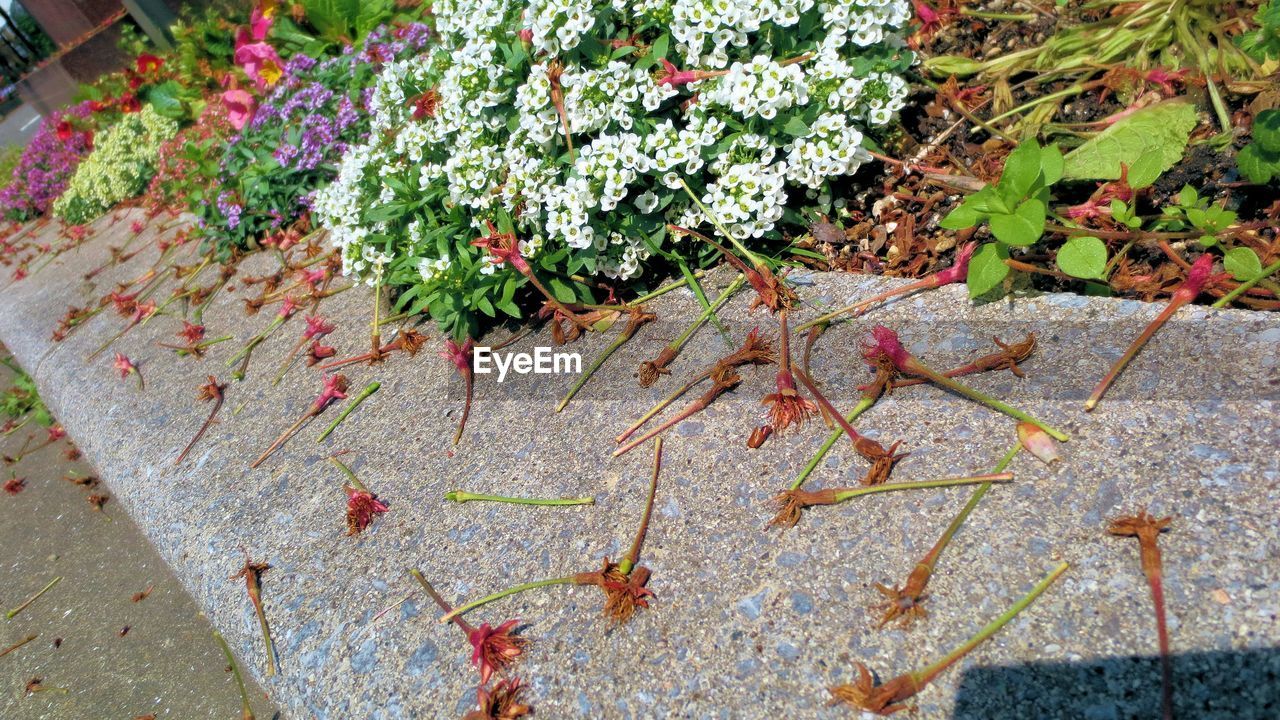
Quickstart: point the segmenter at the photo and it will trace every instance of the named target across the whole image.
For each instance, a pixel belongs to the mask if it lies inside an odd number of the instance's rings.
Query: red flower
[[[307,339],[318,339],[334,331],[335,326],[327,321],[321,316],[311,316],[306,318],[306,327],[304,331],[304,337]]]
[[[164,62],[162,59],[149,53],[142,53],[136,57],[135,65],[137,73],[144,75],[150,74],[157,71],[163,66]]]
[[[130,228],[131,232],[136,235],[141,233],[145,229],[145,225],[141,220],[136,220],[131,223]]]
[[[322,391],[313,404],[314,412],[318,414],[330,404],[336,400],[347,398],[348,381],[346,377],[340,373],[325,378]]]
[[[122,353],[117,352],[115,355],[114,364],[115,369],[120,372],[122,379],[127,377],[131,372],[137,372],[137,369],[130,359]]]
[[[11,495],[15,495],[21,492],[25,487],[25,479],[14,477],[4,483],[3,488],[5,492]]]
[[[488,236],[478,238],[472,241],[470,245],[487,250],[496,263],[509,263],[523,274],[527,274],[531,272],[527,263],[521,253],[518,241],[513,233],[500,233],[491,221],[487,221],[490,232]]]
[[[278,317],[285,319],[289,318],[298,308],[298,306],[291,296],[285,296],[280,309],[278,313]]]
[[[155,313],[157,309],[157,304],[153,301],[146,301],[135,304],[132,315],[130,319],[131,324],[136,324],[141,322]]]
[[[1144,80],[1149,83],[1159,86],[1166,95],[1172,96],[1177,94],[1175,83],[1186,84],[1185,77],[1189,70],[1185,68],[1177,71],[1170,72],[1163,68],[1158,67],[1152,69],[1145,74]]]
[[[465,374],[471,372],[471,365],[474,342],[469,338],[460,346],[457,342],[450,338],[445,340],[445,350],[439,352],[438,356],[453,363],[459,372]]]
[[[498,671],[518,658],[527,644],[526,639],[511,635],[511,630],[518,624],[519,620],[510,620],[495,628],[491,627],[488,623],[484,623],[468,632],[468,639],[473,647],[472,664],[477,667],[481,677],[481,685],[486,685],[494,672]]]
[[[901,343],[896,332],[882,325],[878,325],[871,330],[875,345],[863,355],[870,361],[874,361],[876,355],[882,354],[890,359],[898,370],[907,372],[911,361],[911,356]]]
[[[47,442],[50,443],[56,442],[66,436],[66,432],[61,425],[56,424],[48,428],[47,433]]]
[[[387,512],[389,508],[372,493],[365,490],[360,490],[347,485],[344,489],[348,495],[347,522],[349,536],[358,534],[372,524],[376,516]]]
[[[119,102],[119,106],[122,113],[132,113],[141,111],[141,104],[136,95],[131,93],[121,96]]]
[[[326,359],[333,357],[336,353],[336,349],[331,346],[322,345],[317,340],[311,344],[306,362],[307,366],[313,366]]]
[[[421,94],[412,101],[413,106],[412,115],[413,118],[420,121],[429,118],[434,118],[440,101],[439,93],[436,90],[432,89]]]
[[[185,340],[191,345],[195,345],[205,338],[205,327],[202,325],[193,324],[183,319],[183,329],[176,334]]]
[[[74,129],[70,122],[64,119],[57,123],[56,128],[56,136],[60,141],[65,142],[70,141],[74,134]]]
[[[689,70],[680,70],[672,63],[668,59],[662,58],[663,69],[656,77],[657,82],[661,85],[679,86],[698,81],[697,71]]]
[[[957,252],[952,266],[936,273],[934,277],[935,287],[956,282],[964,282],[967,278],[967,273],[970,260],[977,247],[977,242],[970,242],[960,248]]]

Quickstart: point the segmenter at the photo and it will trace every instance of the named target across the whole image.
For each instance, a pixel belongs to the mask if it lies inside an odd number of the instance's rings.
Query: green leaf
[[[151,87],[147,92],[147,100],[153,107],[157,113],[163,116],[175,119],[185,118],[186,110],[179,96],[182,91],[181,85],[176,80],[170,80]]]
[[[983,64],[972,59],[960,56],[936,56],[926,59],[923,63],[924,68],[934,75],[940,77],[946,77],[952,75],[963,77],[975,74],[982,70]]]
[[[809,135],[811,131],[810,127],[806,124],[800,116],[796,115],[791,117],[782,128],[784,132],[791,136],[799,138]]]
[[[1043,234],[1046,211],[1045,203],[1038,199],[1033,198],[1025,201],[1011,214],[993,214],[990,219],[992,234],[1003,244],[1024,247],[1034,244]]]
[[[1280,110],[1271,109],[1260,112],[1255,116],[1252,131],[1253,139],[1262,149],[1272,153],[1280,153]]]
[[[1064,170],[1064,157],[1059,147],[1055,144],[1042,149],[1040,161],[1044,186],[1052,185],[1062,178]]]
[[[1008,192],[1012,197],[1020,199],[1028,194],[1041,174],[1041,147],[1033,140],[1028,140],[1019,145],[1006,159],[1004,167],[999,182],[1000,187]]]
[[[1112,180],[1120,178],[1122,165],[1132,168],[1145,156],[1152,155],[1158,158],[1158,172],[1166,171],[1181,159],[1191,133],[1198,121],[1195,109],[1189,102],[1169,101],[1140,110],[1116,123],[1065,156],[1063,177],[1069,180]]]
[[[1236,247],[1226,252],[1224,256],[1224,268],[1233,275],[1237,280],[1244,281],[1250,280],[1262,273],[1263,268],[1259,258],[1253,250],[1245,247]]]
[[[939,222],[939,226],[945,229],[956,230],[974,227],[981,222],[985,214],[978,211],[967,200],[954,209]]]
[[[1003,262],[1008,256],[1008,250],[995,243],[988,243],[981,246],[975,253],[971,259],[966,281],[971,299],[983,295],[997,287],[1008,275],[1011,269]]]
[[[1276,153],[1276,158],[1272,159],[1263,151],[1258,143],[1251,143],[1240,150],[1237,156],[1237,165],[1240,171],[1250,182],[1260,185],[1268,184],[1274,178],[1280,175],[1280,153]]]
[[[1107,250],[1105,245],[1099,238],[1083,236],[1070,239],[1058,251],[1056,261],[1060,269],[1065,273],[1079,279],[1105,279],[1105,272],[1107,261]]]
[[[572,303],[577,302],[577,296],[572,285],[568,282],[558,277],[553,276],[548,279],[547,283],[556,299],[563,303]]]

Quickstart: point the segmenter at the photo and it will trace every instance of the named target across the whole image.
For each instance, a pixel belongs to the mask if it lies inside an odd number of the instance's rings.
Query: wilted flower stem
[[[6,614],[6,618],[10,620],[19,614],[35,602],[42,596],[50,590],[62,580],[62,576],[57,576],[42,588],[18,606],[10,610]]]
[[[872,306],[895,297],[923,290],[935,289],[951,283],[962,282],[967,279],[968,264],[978,244],[970,242],[958,250],[953,266],[931,274],[915,282],[877,294],[823,315],[797,327],[795,332],[801,332],[812,327],[829,322],[847,313],[852,313],[851,317],[858,317]]]
[[[681,186],[697,207],[712,223],[717,229],[732,245],[740,253],[757,269],[768,268],[766,264],[725,228],[718,218],[702,201],[692,190],[684,179],[680,178]]]
[[[213,400],[214,404],[208,417],[192,439],[175,460],[174,465],[180,464],[192,448],[203,436],[214,421],[225,400],[224,392],[227,386],[223,384],[219,384],[214,376],[210,375],[208,379],[208,383],[200,388],[201,392],[199,396],[200,400]]]
[[[936,384],[977,401],[1016,419],[1036,425],[1061,442],[1069,441],[1069,436],[1024,412],[988,395],[954,380],[926,366],[905,349],[894,332],[883,326],[878,326],[872,330],[878,349],[890,358],[901,372],[926,378]]]
[[[976,647],[996,633],[1033,602],[1068,569],[1069,564],[1064,562],[1059,565],[1005,612],[989,623],[963,644],[938,661],[920,670],[895,677],[876,687],[869,671],[859,663],[860,679],[854,684],[837,686],[829,689],[834,701],[846,703],[866,711],[884,715],[891,714],[905,707],[902,703],[914,696],[944,671],[956,663]]]
[[[1108,532],[1117,536],[1132,536],[1138,539],[1140,546],[1140,565],[1149,585],[1155,612],[1162,673],[1162,707],[1164,720],[1173,720],[1173,692],[1172,669],[1162,578],[1162,561],[1157,539],[1160,533],[1168,528],[1171,518],[1156,519],[1144,511],[1133,517],[1122,518],[1112,522]]]
[[[286,430],[276,439],[269,448],[251,464],[250,468],[256,468],[285,443],[308,421],[320,415],[333,401],[346,398],[347,380],[344,375],[338,374],[325,379],[324,386],[322,392],[295,424]]]
[[[842,428],[838,428],[830,433],[822,445],[790,486],[790,490],[798,490],[827,454],[845,432]],[[873,396],[863,396],[855,407],[843,418],[845,422],[851,424],[862,414],[873,406],[878,398]]]
[[[616,565],[610,564],[606,557],[603,570],[529,582],[514,586],[473,601],[453,609],[439,619],[439,623],[445,623],[475,608],[524,591],[555,585],[572,584],[601,586],[609,597],[613,597],[607,584],[611,573],[627,582],[625,587],[639,594],[631,596],[634,604],[643,604],[643,594],[653,594],[642,587],[648,576],[648,569],[637,566],[640,550],[646,535],[656,497],[658,478],[661,467],[662,438],[656,440],[650,487],[642,520],[627,555]],[[617,592],[624,592],[623,588],[617,588]],[[614,580],[613,584],[624,585]],[[606,600],[606,610],[610,604]],[[635,577],[631,577],[634,570]]]
[[[1153,336],[1169,319],[1178,309],[1195,300],[1212,278],[1213,255],[1206,253],[1196,260],[1188,274],[1186,280],[1177,288],[1165,309],[1154,319],[1132,343],[1122,357],[1117,360],[1095,388],[1085,404],[1085,411],[1092,411],[1119,374]]]
[[[642,325],[646,324],[656,319],[656,315],[646,312],[641,307],[637,306],[630,309],[628,322],[614,340],[601,353],[571,387],[565,396],[558,404],[555,409],[556,413],[561,412],[599,368],[624,344],[634,337]]]
[[[1004,482],[1011,481],[1014,477],[1013,473],[1001,472],[962,477],[923,481],[897,482],[864,487],[843,489],[834,491],[834,503],[841,503],[850,499],[876,493],[916,489],[942,488],[983,483]]]
[[[647,387],[653,385],[661,375],[669,373],[667,366],[674,361],[683,347],[699,328],[703,326],[742,286],[745,281],[745,275],[739,274],[713,303],[708,305],[698,318],[678,337],[663,348],[658,357],[653,360],[642,363],[638,374],[640,386]]]
[[[245,551],[245,566],[230,579],[244,579],[248,596],[254,609],[263,635],[267,659],[266,677],[271,677],[276,674],[275,653],[273,642],[261,597],[261,575],[270,569],[270,565],[263,563],[253,563],[249,558],[247,551]]]
[[[242,702],[242,720],[255,720],[255,716],[249,702],[247,689],[237,663],[231,650],[225,639],[218,631],[214,629],[213,636],[222,650],[236,682]]]
[[[380,389],[380,382],[375,381],[370,383],[356,396],[352,400],[341,412],[329,426],[323,431],[316,441],[317,443],[321,443],[366,399],[371,395]]]
[[[938,540],[912,570],[903,586],[890,588],[877,583],[875,588],[889,599],[881,606],[886,611],[881,621],[881,627],[896,618],[901,617],[909,620],[924,614],[921,605],[928,583],[943,551],[975,508],[992,486],[992,482],[984,482],[975,489],[967,503],[954,518]],[[1014,445],[992,469],[991,473],[1003,473],[1022,447],[1020,443]]]
[[[594,497],[550,499],[530,498],[519,498],[503,496],[471,493],[464,491],[453,490],[445,493],[445,500],[460,503],[472,501],[484,501],[543,506],[569,506],[594,504]]]
[[[683,409],[639,438],[615,450],[611,456],[617,457],[632,450],[695,414],[707,408],[717,397],[741,382],[741,377],[730,367],[719,367],[712,373],[713,385],[706,392]]]

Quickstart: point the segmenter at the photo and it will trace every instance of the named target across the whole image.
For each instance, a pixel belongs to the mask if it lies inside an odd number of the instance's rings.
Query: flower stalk
[[[932,274],[912,283],[886,291],[825,314],[804,323],[796,328],[796,332],[802,332],[808,329],[834,320],[851,312],[850,318],[855,318],[860,316],[873,306],[884,302],[893,298],[926,290],[935,289],[949,284],[966,281],[969,263],[978,243],[970,242],[960,248],[956,253],[953,266]]]
[[[628,553],[619,563],[613,563],[605,556],[601,569],[567,576],[523,583],[494,593],[448,611],[438,622],[444,623],[477,607],[529,590],[555,585],[596,585],[607,595],[604,610],[615,622],[624,623],[634,616],[637,608],[648,608],[648,600],[654,593],[646,587],[650,574],[648,568],[638,565],[640,551],[648,530],[654,504],[661,466],[662,441],[660,437],[655,443],[651,480],[643,517]]]
[[[1199,257],[1189,270],[1186,279],[1175,291],[1170,301],[1163,311],[1153,320],[1133,342],[1122,356],[1112,366],[1108,372],[1097,384],[1084,406],[1086,411],[1092,411],[1120,373],[1154,335],[1173,315],[1178,309],[1195,300],[1214,279],[1212,275],[1213,257],[1207,253]]]
[[[588,505],[594,504],[594,497],[548,499],[536,498],[522,498],[494,495],[473,493],[457,490],[451,490],[445,494],[445,499],[452,502],[461,503],[473,501],[482,501],[541,506],[565,506]]]
[[[1069,436],[1024,412],[986,394],[969,387],[926,366],[908,352],[902,345],[896,333],[883,326],[877,326],[872,330],[878,352],[889,358],[901,372],[921,377],[999,411],[1018,420],[1035,424],[1060,442],[1069,441]]]
[[[656,320],[656,315],[645,311],[637,305],[629,310],[629,320],[617,337],[612,341],[580,376],[557,405],[555,409],[557,413],[561,412],[609,357],[634,336],[643,325]]]
[[[508,620],[495,629],[485,622],[478,628],[472,626],[459,616],[454,615],[451,619],[467,637],[473,648],[472,662],[479,672],[482,686],[487,684],[494,673],[503,670],[520,656],[528,645],[528,640],[511,634],[519,620]],[[415,568],[408,572],[447,615],[454,610],[435,589],[420,571]]]
[[[966,504],[954,518],[938,540],[915,566],[902,587],[895,586],[891,588],[879,583],[874,587],[888,599],[878,607],[885,612],[880,622],[880,628],[899,617],[904,625],[927,614],[922,604],[927,595],[925,591],[943,551],[993,484],[986,481],[976,488]],[[1003,473],[1021,448],[1021,444],[1015,444],[992,469],[991,473]]]
[[[227,384],[220,384],[213,375],[208,375],[206,384],[200,387],[197,399],[203,402],[213,401],[213,405],[210,413],[193,438],[174,461],[175,466],[180,464],[194,446],[203,436],[215,421],[216,416],[224,404]]]
[[[273,677],[276,673],[275,652],[273,642],[261,597],[261,576],[270,569],[270,565],[266,563],[254,563],[250,559],[245,550],[245,564],[237,574],[233,575],[230,579],[244,579],[248,595],[258,620],[265,644],[267,668],[265,673],[267,677]]]
[[[45,586],[19,605],[6,613],[6,618],[11,620],[30,606],[55,586],[62,580],[62,576],[57,576],[48,583]]]
[[[333,402],[347,397],[348,380],[341,373],[325,378],[324,385],[320,394],[308,409],[295,424],[286,430],[251,464],[250,468],[256,468],[272,454],[287,442],[308,421],[318,416]]]
[[[895,677],[880,685],[875,685],[873,677],[865,665],[858,663],[859,677],[855,683],[836,686],[828,688],[834,702],[846,704],[861,710],[882,715],[889,715],[907,707],[904,703],[918,693],[939,675],[1001,629],[1036,600],[1042,594],[1068,569],[1069,564],[1064,561],[1039,582],[1025,595],[1006,611],[982,628],[966,642],[938,661],[919,670]]]
[[[656,383],[660,376],[670,374],[668,367],[676,358],[690,338],[735,294],[740,290],[746,278],[740,273],[714,302],[710,304],[685,330],[681,335],[664,347],[655,359],[643,362],[639,367],[638,376],[640,387],[649,387]]]
[[[1140,547],[1140,565],[1150,588],[1156,619],[1162,674],[1162,713],[1164,720],[1173,720],[1173,687],[1172,668],[1163,589],[1161,553],[1158,544],[1158,536],[1169,528],[1172,517],[1157,519],[1143,511],[1132,517],[1119,518],[1111,523],[1108,530],[1110,534],[1123,537],[1137,537]]]
[[[235,679],[242,703],[242,720],[256,720],[248,698],[248,692],[242,675],[230,647],[219,631],[213,630],[213,637],[220,647]]]
[[[451,338],[445,340],[445,349],[438,353],[440,357],[453,363],[457,372],[464,379],[465,393],[464,407],[453,440],[454,446],[458,445],[465,429],[472,405],[474,386],[474,378],[472,366],[473,341],[468,337],[461,346]]]
[[[380,389],[380,382],[375,381],[370,383],[358,394],[351,401],[325,430],[320,435],[316,441],[317,444],[322,443],[364,400]]]

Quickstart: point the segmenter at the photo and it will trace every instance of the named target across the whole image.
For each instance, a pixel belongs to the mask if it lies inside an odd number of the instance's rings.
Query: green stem
[[[1005,612],[980,630],[965,643],[940,660],[918,671],[910,673],[917,687],[925,685],[961,658],[975,647],[993,635],[1042,594],[1070,565],[1064,561],[1044,578],[1030,591]]]
[[[928,568],[931,574],[943,550],[949,543],[993,484],[988,482],[981,485],[975,490],[966,504],[951,522],[940,538],[930,550],[926,556],[919,564]],[[1009,450],[991,471],[993,473],[1002,473],[1021,449],[1021,444],[1017,443]]]
[[[896,296],[923,289],[934,287],[928,280],[922,280],[878,294],[843,307],[806,322],[796,328],[795,332],[800,333],[811,328],[831,321],[846,313],[890,299]],[[854,317],[860,316],[862,312],[854,313]]]
[[[564,577],[547,579],[529,582],[517,585],[470,602],[456,608],[439,619],[440,624],[446,623],[463,614],[475,608],[521,592],[548,586],[562,584],[573,584],[577,581],[573,575]]]
[[[364,485],[354,473],[349,466],[344,463],[335,456],[329,456],[329,461],[342,471],[355,489],[364,492],[369,492],[368,488]]]
[[[555,412],[561,412],[602,365],[624,344],[632,337],[632,333],[623,331],[614,339],[579,377],[555,408]]]
[[[256,346],[266,340],[268,336],[284,322],[284,318],[277,314],[270,324],[261,332],[250,340],[246,344],[243,348],[227,361],[226,366],[231,367],[252,352]]]
[[[1233,290],[1212,304],[1211,307],[1216,308],[1221,308],[1227,306],[1228,304],[1263,280],[1280,270],[1280,260],[1266,267],[1256,276],[1240,284]]]
[[[716,215],[709,210],[695,194],[684,179],[680,178],[681,186],[697,207],[711,222],[724,237],[729,240],[736,250],[744,255],[755,268],[766,267],[762,260],[743,245],[738,239],[728,232]]]
[[[247,689],[243,678],[230,647],[222,635],[215,629],[212,636],[220,646],[238,687],[242,702],[242,720],[255,720],[255,716],[249,702]]]
[[[798,490],[830,450],[838,441],[844,433],[843,428],[838,428],[831,432],[817,452],[797,477],[790,487],[791,490]],[[875,404],[876,398],[864,396],[849,414],[844,417],[848,423],[853,423],[860,415]]]
[[[1069,436],[1022,411],[1015,408],[993,397],[967,386],[926,367],[917,361],[909,371],[922,375],[937,384],[966,396],[976,401],[987,405],[1013,418],[1036,425],[1053,437],[1061,442],[1069,441]]]
[[[1013,474],[1008,472],[977,475],[973,476],[925,481],[889,483],[879,485],[855,488],[835,493],[836,502],[843,502],[850,499],[876,493],[904,490],[940,488],[983,483],[1002,482],[1013,480]]]
[[[660,437],[655,440],[655,446],[650,486],[645,510],[639,528],[628,553],[618,565],[618,571],[628,576],[638,561],[641,547],[646,535],[656,497],[656,493],[661,465],[663,439]]]
[[[316,440],[317,443],[321,443],[366,399],[380,388],[380,382],[375,381],[370,383],[360,392],[322,433]]]
[[[630,305],[639,305],[661,296],[667,293],[685,286],[689,284],[689,278],[682,278],[681,280],[675,281],[636,298],[628,303]],[[705,276],[706,272],[701,270],[691,272],[694,279],[699,279]]]
[[[594,497],[553,499],[529,498],[519,498],[504,496],[472,493],[464,491],[453,490],[445,493],[445,499],[453,502],[462,503],[472,501],[485,501],[527,505],[550,506],[569,506],[594,504]]]
[[[45,586],[17,607],[6,612],[6,619],[12,619],[32,604],[62,580],[61,575],[53,579]]]
[[[1029,13],[1004,13],[976,10],[966,7],[960,9],[960,15],[982,19],[1012,21],[1027,22],[1037,20],[1037,15]]]
[[[671,350],[678,352],[699,328],[704,324],[741,288],[745,281],[745,275],[739,274],[735,279],[722,293],[715,301],[705,308],[703,312],[681,335],[668,345]]]

